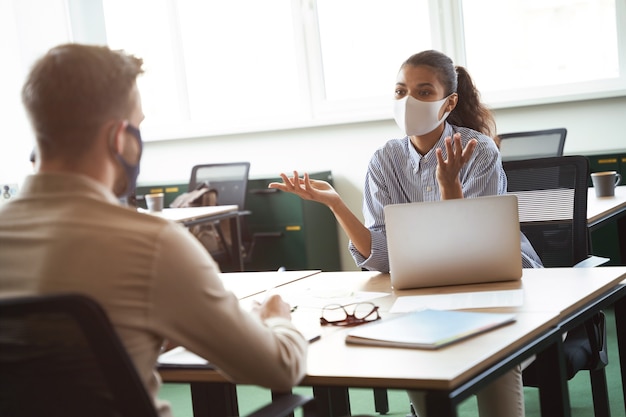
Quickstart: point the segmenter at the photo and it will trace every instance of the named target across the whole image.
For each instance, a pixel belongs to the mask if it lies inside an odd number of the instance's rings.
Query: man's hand
[[[274,317],[280,317],[288,319],[291,319],[291,306],[283,300],[279,294],[272,294],[262,303],[254,302],[252,308],[252,312],[258,315],[263,320]]]

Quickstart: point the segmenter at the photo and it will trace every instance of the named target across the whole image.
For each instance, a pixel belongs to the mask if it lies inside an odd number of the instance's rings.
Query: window
[[[0,113],[3,121],[4,131],[0,138],[0,149],[2,149],[3,158],[0,164],[0,183],[6,180],[14,181],[32,172],[32,167],[29,158],[35,140],[27,140],[33,135],[21,103],[21,90],[26,75],[35,61],[51,47],[57,44],[68,42],[71,36],[63,0],[0,0],[0,56],[2,56],[2,76],[0,80]]]
[[[146,73],[138,81],[143,98],[146,130],[166,135],[196,135],[221,132],[253,130],[275,125],[285,120],[295,123],[307,118],[307,101],[297,44],[290,0],[275,0],[268,2],[249,0],[209,1],[136,0],[132,2],[121,0],[103,0],[108,45],[114,48],[121,48],[144,58]],[[141,19],[141,30],[137,29],[137,16],[142,16],[148,8],[151,16]]]
[[[591,97],[621,90],[623,95],[626,84],[626,69],[622,63],[620,75],[620,58],[616,6],[615,0],[463,0],[463,10],[465,54],[468,68],[485,99],[495,105],[529,104],[539,101],[553,101],[585,95]],[[623,63],[626,51],[621,51]]]
[[[208,1],[138,0],[131,2],[120,0],[103,0],[107,42],[113,48],[126,50],[144,58],[147,72],[139,81],[144,103],[146,137],[176,135],[191,136],[215,133],[290,127],[334,121],[345,121],[348,114],[364,119],[388,117],[395,76],[401,62],[416,51],[432,47],[427,0],[395,0],[377,1],[343,0],[339,2],[330,0],[275,0],[268,2],[253,0]],[[407,14],[421,16],[419,25],[398,25],[398,17]],[[137,30],[136,20],[149,7],[151,11],[150,18],[141,20],[141,30]]]
[[[311,52],[319,52],[310,63],[313,77],[317,77],[314,85],[315,103],[318,117],[333,118],[333,112],[368,107],[382,114],[390,114],[396,75],[402,62],[411,55],[422,50],[433,48],[432,31],[429,16],[429,4],[427,0],[387,0],[383,1],[343,0],[318,0],[310,3],[317,6],[314,24],[308,26],[312,38],[320,40],[311,47]],[[411,20],[405,16],[415,16]]]
[[[619,41],[626,38],[626,3],[617,0],[270,0],[91,0],[1,0],[7,9],[15,9],[16,41],[10,39],[24,63],[23,75],[34,58],[64,38],[78,42],[103,43],[135,54],[145,59],[146,74],[139,79],[146,119],[141,128],[147,140],[197,137],[392,118],[391,98],[399,65],[414,52],[432,48],[442,50],[470,71],[484,99],[492,108],[622,95],[626,94],[626,44]],[[35,18],[32,10],[40,10],[45,4],[45,20]],[[23,73],[7,85],[21,85]],[[38,31],[26,30],[36,24]]]

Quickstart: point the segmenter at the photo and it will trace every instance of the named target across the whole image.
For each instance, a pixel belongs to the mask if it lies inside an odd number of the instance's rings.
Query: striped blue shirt
[[[408,137],[401,139],[392,139],[376,151],[370,161],[365,181],[363,210],[365,226],[371,231],[371,255],[367,258],[363,257],[350,241],[349,247],[357,266],[370,270],[389,272],[389,264],[383,208],[387,205],[394,204],[440,200],[441,196],[436,176],[437,160],[435,149],[439,148],[443,149],[443,157],[447,159],[444,138],[460,132],[463,148],[473,137],[479,141],[470,159],[461,169],[460,174],[463,196],[469,198],[482,196],[506,194],[507,181],[497,146],[491,138],[473,130],[452,125],[446,122],[443,134],[435,146],[423,157],[412,145]],[[521,233],[522,264],[524,268],[542,267],[541,261],[526,237]]]

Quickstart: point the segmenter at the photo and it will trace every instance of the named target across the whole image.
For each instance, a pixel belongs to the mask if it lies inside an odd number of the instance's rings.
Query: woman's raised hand
[[[292,193],[297,195],[304,199],[319,202],[329,206],[334,202],[340,199],[339,195],[333,187],[326,181],[310,179],[308,173],[304,174],[303,178],[300,178],[296,170],[291,178],[282,172],[280,175],[283,180],[283,183],[273,182],[268,185],[268,188],[273,188]]]
[[[462,167],[468,162],[478,143],[476,139],[471,139],[463,149],[461,141],[461,137],[459,133],[455,133],[452,137],[445,137],[445,143],[447,158],[443,160],[443,152],[441,148],[436,149],[436,154],[438,163],[436,175],[440,188],[442,199],[459,198],[463,197],[460,183],[459,174]]]

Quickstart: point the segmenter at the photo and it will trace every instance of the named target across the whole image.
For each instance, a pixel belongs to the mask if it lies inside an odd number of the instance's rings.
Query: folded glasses
[[[322,314],[320,318],[320,323],[323,325],[348,326],[353,326],[381,319],[378,310],[379,307],[369,302],[362,302],[344,305],[334,304],[325,306],[322,310]]]

